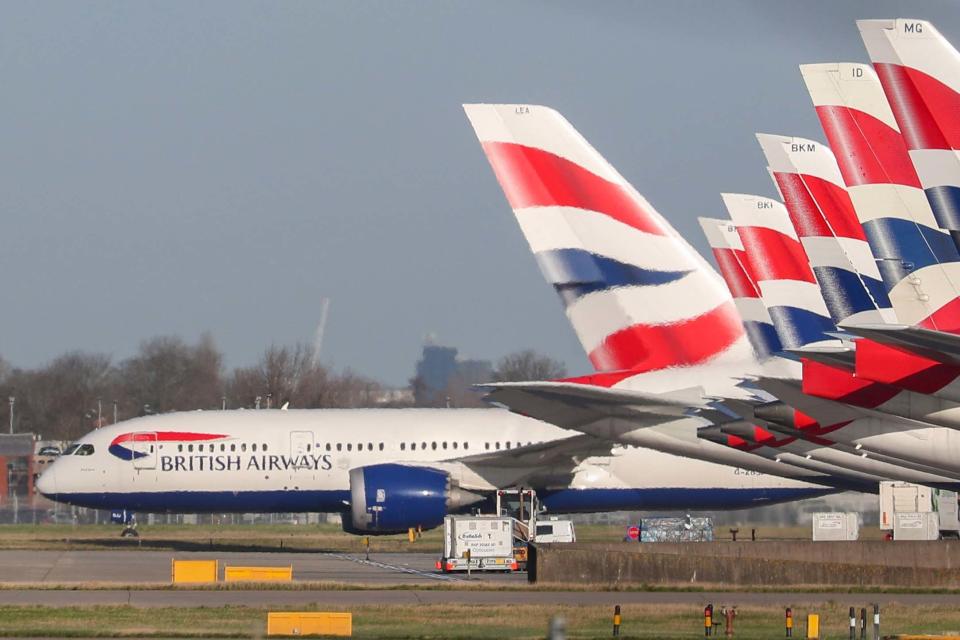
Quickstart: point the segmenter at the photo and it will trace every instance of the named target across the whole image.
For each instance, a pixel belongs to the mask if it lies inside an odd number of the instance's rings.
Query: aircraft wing
[[[699,387],[663,394],[655,394],[613,389],[568,382],[506,382],[478,385],[488,390],[486,400],[504,405],[513,412],[536,418],[563,428],[575,429],[579,426],[605,418],[615,417],[636,420],[641,417],[644,423],[657,422],[651,418],[675,419],[689,415],[690,410],[696,408],[710,408]]]
[[[470,467],[505,468],[528,468],[537,467],[576,466],[584,459],[595,456],[609,456],[614,445],[610,441],[583,434],[562,439],[509,449],[505,449],[458,458],[455,460]]]
[[[890,346],[904,349],[923,357],[952,366],[960,366],[960,335],[906,325],[853,325],[842,327],[851,333]]]

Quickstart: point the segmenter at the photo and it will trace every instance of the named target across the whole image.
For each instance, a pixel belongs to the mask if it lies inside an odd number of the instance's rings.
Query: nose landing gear
[[[115,523],[125,525],[120,535],[125,538],[138,538],[139,536],[135,514],[124,509],[125,510],[113,510],[111,513],[111,520]]]

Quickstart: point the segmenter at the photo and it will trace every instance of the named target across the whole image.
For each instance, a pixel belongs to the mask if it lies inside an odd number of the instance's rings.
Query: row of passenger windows
[[[215,453],[219,448],[219,452],[248,452],[248,447],[247,443],[215,444],[177,444],[178,452],[204,452]],[[426,450],[449,449],[456,450],[469,450],[469,442],[446,441],[438,442],[434,441],[429,443],[425,442],[419,443],[419,450]],[[357,444],[354,450],[354,443],[326,443],[325,450],[329,452],[334,450],[339,451],[374,451],[375,445],[369,442],[364,446],[362,442]],[[503,442],[498,441],[494,442],[485,442],[485,450],[492,450],[511,449],[514,443],[507,441]],[[251,443],[249,447],[250,452],[268,452],[268,444]],[[418,442],[410,442],[408,450],[414,451],[418,449]],[[401,451],[406,451],[408,446],[407,442],[400,442],[399,447]],[[376,449],[382,452],[385,448],[385,444],[381,442],[376,445]],[[312,449],[311,445],[307,443],[306,448],[307,453]],[[517,447],[523,446],[523,442],[516,442]],[[528,441],[527,446],[533,443]]]
[[[218,450],[218,444],[206,444],[201,443],[196,445],[192,444],[178,444],[177,447],[178,452],[194,452],[195,448],[199,452],[208,452],[212,453]],[[224,452],[228,451],[233,452],[245,452],[249,449],[247,443],[232,443],[228,445],[224,443],[219,443],[219,451]],[[251,443],[250,447],[250,451],[255,452],[259,451],[264,452],[268,452],[268,444]]]
[[[419,443],[419,450],[435,450],[439,449],[446,450],[450,449],[455,450],[461,449],[465,450],[469,450],[469,442],[445,441],[439,442],[433,441]],[[337,444],[326,443],[326,451],[331,451],[335,448],[336,451],[354,451],[353,443],[335,443]],[[498,441],[496,442],[485,442],[485,450],[491,450],[491,448],[496,450],[512,448],[512,443],[508,441],[502,443]],[[418,449],[418,442],[409,442],[409,450],[414,451]],[[400,441],[399,448],[402,452],[408,450],[408,444]],[[357,443],[356,447],[356,451],[364,451],[364,443]],[[366,443],[366,451],[373,451],[374,447],[373,443]],[[384,451],[384,443],[380,442],[377,450]],[[516,447],[523,447],[523,442],[517,442]],[[528,441],[527,446],[533,443]]]

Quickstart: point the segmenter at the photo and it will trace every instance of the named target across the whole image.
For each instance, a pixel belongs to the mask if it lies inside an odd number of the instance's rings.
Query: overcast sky
[[[18,366],[38,366],[65,350],[80,349],[127,357],[144,338],[175,333],[191,340],[209,330],[232,366],[251,364],[266,345],[311,341],[325,296],[332,300],[323,358],[394,385],[409,378],[425,335],[432,333],[468,357],[495,358],[528,346],[565,361],[573,374],[589,366],[552,290],[544,283],[459,105],[465,101],[546,103],[562,112],[700,250],[706,249],[695,217],[721,215],[721,190],[774,195],[754,131],[822,138],[796,65],[807,62],[867,61],[854,22],[855,18],[926,17],[960,45],[960,13],[953,2],[449,2],[72,2],[4,2],[0,27],[0,199],[4,313],[0,314],[0,354]]]

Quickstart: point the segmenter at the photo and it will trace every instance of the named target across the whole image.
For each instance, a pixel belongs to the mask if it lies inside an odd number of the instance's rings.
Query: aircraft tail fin
[[[744,194],[722,194],[725,205],[736,227],[744,248],[749,272],[759,288],[762,300],[772,319],[784,348],[791,349],[813,344],[833,341],[830,334],[836,331],[805,253],[792,226],[784,205],[772,199]]]
[[[485,153],[545,277],[559,294],[570,320],[596,371],[630,370],[638,373],[754,362],[739,317],[724,284],[713,269],[627,181],[557,112],[544,106],[475,104],[463,106]]]

